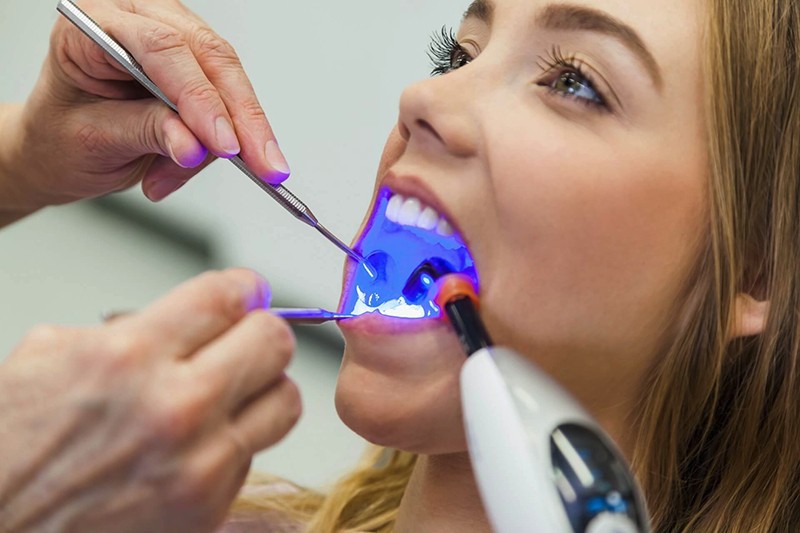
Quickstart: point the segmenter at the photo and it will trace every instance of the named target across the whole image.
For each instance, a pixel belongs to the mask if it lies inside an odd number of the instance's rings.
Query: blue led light
[[[601,497],[595,497],[590,500],[587,504],[587,511],[593,516],[602,512],[606,510],[606,504],[605,500]]]
[[[435,266],[446,265],[448,269],[469,276],[478,288],[478,280],[473,258],[459,236],[455,235],[445,237],[433,231],[398,224],[386,218],[386,209],[392,193],[385,189],[380,192],[371,218],[356,245],[356,250],[366,257],[378,275],[374,279],[363,267],[357,270],[349,292],[343,302],[342,312],[355,314],[376,311],[389,316],[401,316],[407,318],[423,318],[440,316],[441,311],[432,300],[435,296],[431,290],[436,282],[430,271],[418,271],[427,261]],[[416,272],[416,280],[410,280],[418,285],[419,296],[408,297],[409,276]]]

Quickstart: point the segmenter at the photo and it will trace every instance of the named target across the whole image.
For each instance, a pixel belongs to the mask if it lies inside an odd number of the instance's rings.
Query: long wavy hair
[[[705,0],[708,14],[704,71],[708,130],[708,229],[704,246],[689,279],[668,344],[654,362],[632,422],[635,435],[632,464],[646,494],[655,532],[763,532],[800,529],[800,278],[800,0]],[[268,500],[239,502],[239,508],[280,510],[306,524],[314,533],[355,530],[391,531],[400,501],[414,466],[414,455],[376,448],[362,465],[325,495],[304,490]],[[764,332],[753,337],[733,338],[734,303],[741,292],[770,303]]]

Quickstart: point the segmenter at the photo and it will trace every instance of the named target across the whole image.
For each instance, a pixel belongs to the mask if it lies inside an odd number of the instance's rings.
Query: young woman
[[[800,526],[800,370],[800,4],[783,0],[666,0],[550,2],[546,0],[478,0],[470,6],[456,38],[436,43],[438,76],[409,87],[402,96],[397,128],[391,133],[378,174],[375,199],[360,238],[364,254],[381,250],[376,220],[386,215],[403,227],[453,229],[468,247],[481,285],[482,315],[496,343],[516,349],[554,377],[597,418],[629,458],[646,493],[655,531],[789,531]],[[242,501],[247,515],[274,524],[281,511],[315,531],[489,531],[467,455],[459,408],[458,377],[464,356],[450,328],[435,319],[402,320],[372,312],[341,324],[347,343],[336,399],[339,415],[356,433],[385,448],[326,496],[295,491]],[[343,305],[351,306],[359,279],[356,268],[347,268]]]

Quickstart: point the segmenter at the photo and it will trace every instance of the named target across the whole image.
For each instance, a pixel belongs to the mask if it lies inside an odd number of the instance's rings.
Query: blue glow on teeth
[[[435,273],[442,274],[452,271],[467,274],[478,287],[477,274],[472,256],[458,234],[445,236],[431,230],[396,223],[387,218],[386,210],[392,195],[388,188],[379,192],[374,211],[356,246],[375,272],[377,276],[372,276],[367,268],[356,269],[349,291],[342,303],[342,312],[357,315],[374,312],[389,316],[407,318],[422,318],[437,317],[442,313],[433,300],[435,296],[432,290],[435,285]]]

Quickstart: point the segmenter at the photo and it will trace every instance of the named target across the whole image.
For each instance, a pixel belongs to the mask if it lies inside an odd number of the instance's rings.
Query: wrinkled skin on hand
[[[0,531],[211,531],[221,523],[246,474],[253,454],[279,441],[297,421],[301,410],[297,387],[283,374],[295,346],[291,331],[284,322],[263,310],[269,297],[265,281],[247,270],[206,274],[182,286],[146,310],[97,327],[78,329],[42,325],[31,331],[0,368]]]
[[[174,191],[216,157],[230,157],[239,153],[256,174],[273,183],[282,182],[289,173],[281,154],[282,169],[267,161],[268,143],[276,139],[233,47],[177,0],[85,0],[78,3],[102,28],[130,51],[153,80],[179,108],[180,117],[150,95],[93,42],[61,16],[51,34],[50,49],[36,87],[15,118],[23,135],[15,137],[17,160],[27,163],[18,165],[16,179],[24,179],[27,205],[15,207],[20,211],[94,197],[142,183],[145,194],[156,202]]]

